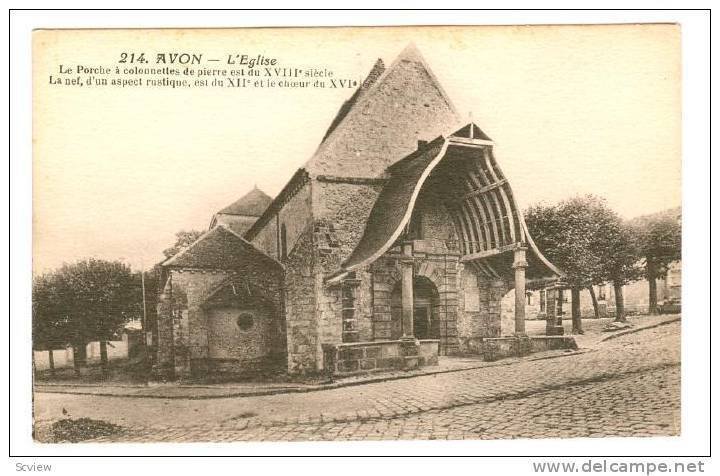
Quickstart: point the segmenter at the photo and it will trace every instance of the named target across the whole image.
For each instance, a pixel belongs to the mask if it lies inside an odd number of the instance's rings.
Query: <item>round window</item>
[[[243,313],[238,316],[236,323],[240,330],[246,330],[250,329],[253,325],[253,318],[252,314],[247,313]]]

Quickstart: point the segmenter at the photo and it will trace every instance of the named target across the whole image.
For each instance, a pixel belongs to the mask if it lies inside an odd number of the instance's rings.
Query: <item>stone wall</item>
[[[318,344],[322,347],[323,344],[338,344],[342,342],[342,309],[341,286],[336,286],[329,288],[325,287],[322,282],[318,284],[317,291],[317,320]],[[323,367],[322,363],[318,362],[318,369]]]
[[[268,255],[279,260],[278,249],[278,221],[276,215],[271,218],[268,221],[252,240],[252,243]]]
[[[290,254],[285,262],[286,269],[285,282],[285,315],[287,330],[288,362],[288,372],[305,374],[314,372],[318,370],[318,355],[320,351],[320,340],[318,334],[318,319],[316,290],[321,284],[322,274],[315,268],[315,252],[313,240],[313,228],[311,224],[301,235]]]
[[[359,339],[362,341],[370,341],[374,338],[373,315],[373,302],[374,298],[373,294],[372,275],[369,271],[365,270],[356,273],[357,278],[361,281],[357,289],[355,302],[356,310],[356,314],[357,328],[359,332]]]
[[[278,214],[280,227],[285,226],[286,232],[286,239],[288,255],[291,254],[301,237],[313,220],[312,203],[312,185],[309,180],[288,200]]]
[[[360,240],[365,229],[365,224],[382,186],[382,181],[346,181],[341,178],[322,177],[312,182],[313,223],[312,234],[316,264],[315,268],[317,316],[317,336],[314,361],[318,371],[324,368],[324,356],[321,344],[338,344],[343,342],[342,286],[326,287],[323,280],[329,273],[339,270],[343,260],[347,258]],[[357,271],[355,278],[360,282],[354,289],[354,330],[359,340],[372,340],[373,336],[372,304],[373,300],[371,274],[366,271]]]
[[[316,244],[319,254],[319,265],[324,271],[331,272],[340,269],[341,264],[352,252],[360,240],[365,230],[366,222],[382,188],[382,182],[376,181],[343,181],[339,179],[324,178],[313,182],[313,213],[316,229]]]
[[[395,285],[401,281],[401,273],[400,268],[395,259],[384,256],[370,266],[372,277],[373,311],[373,340],[389,340],[396,336],[393,335],[392,321],[392,293]]]
[[[523,356],[538,352],[544,352],[552,350],[578,350],[577,344],[572,336],[531,336],[529,337],[510,337],[488,338],[484,339],[478,346],[478,354],[482,355],[485,361],[494,361],[502,358]]]
[[[324,344],[325,362],[325,372],[330,375],[341,376],[381,371],[409,369],[432,365],[437,365],[439,340],[429,340],[404,342],[397,340],[335,344]]]
[[[443,191],[436,186],[429,186],[426,184],[422,189],[420,193],[413,212],[413,220],[420,219],[422,232],[422,239],[433,240],[446,246],[457,244],[458,238],[453,221],[446,209],[442,204],[445,197]]]
[[[318,307],[318,330],[320,337],[320,343],[337,344],[344,342],[343,331],[352,331],[356,336],[356,341],[368,341],[373,340],[373,301],[372,274],[367,271],[359,271],[354,274],[353,280],[358,284],[352,286],[354,300],[354,329],[347,328],[347,324],[343,319],[343,303],[342,292],[344,284],[328,287],[319,282],[317,299]]]
[[[322,343],[342,343],[342,301],[339,288],[327,288],[323,281],[328,273],[338,270],[342,261],[351,253],[364,232],[365,223],[382,186],[382,181],[345,181],[340,177],[311,179],[289,198],[277,215],[269,219],[252,241],[272,256],[277,256],[279,226],[285,225],[289,256],[283,262],[286,268],[285,285],[285,316],[287,328],[288,369],[289,373],[310,373],[323,369]],[[372,339],[372,296],[370,275],[366,274],[360,278],[360,285],[356,291],[356,320],[361,339]]]
[[[327,311],[323,314],[318,306],[318,291],[322,286],[323,272],[317,266],[317,254],[315,245],[320,231],[313,221],[313,181],[305,179],[297,182],[296,189],[291,189],[287,194],[281,209],[267,219],[264,225],[253,238],[253,243],[268,254],[282,261],[285,268],[283,314],[287,335],[287,368],[289,373],[311,373],[318,370],[318,363],[322,355],[318,331],[319,323],[328,321],[328,328],[334,328],[330,322],[332,318]],[[285,233],[287,257],[282,258],[281,231],[284,227]]]
[[[507,290],[508,284],[501,279],[489,279],[479,275],[467,264],[462,270],[460,276],[461,289],[459,295],[460,307],[458,325],[459,353],[477,353],[477,344],[484,338],[501,336],[501,301]]]
[[[280,229],[285,225],[287,250],[289,255],[305,230],[312,222],[312,186],[310,181],[306,181],[288,198],[279,211],[267,219],[266,223],[257,233],[251,241],[268,255],[280,260]]]
[[[273,345],[274,335],[276,331],[270,311],[259,306],[246,306],[213,308],[207,310],[208,358],[213,359],[231,359],[241,361],[253,361],[261,359],[274,351]],[[241,325],[237,322],[242,318],[245,323]]]
[[[158,371],[162,376],[183,378],[191,375],[191,360],[207,358],[207,334],[205,313],[201,306],[216,288],[231,275],[226,271],[209,271],[171,269],[158,305]]]

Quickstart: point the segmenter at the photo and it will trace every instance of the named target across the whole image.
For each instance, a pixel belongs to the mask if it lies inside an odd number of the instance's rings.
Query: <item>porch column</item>
[[[413,270],[412,247],[412,243],[403,243],[403,257],[401,261],[402,273],[402,290],[401,294],[402,304],[402,323],[403,337],[414,337],[413,322]]]
[[[526,249],[521,247],[514,250],[514,261],[512,267],[515,272],[515,335],[525,335],[525,304],[526,294],[525,271],[528,265],[526,259]]]

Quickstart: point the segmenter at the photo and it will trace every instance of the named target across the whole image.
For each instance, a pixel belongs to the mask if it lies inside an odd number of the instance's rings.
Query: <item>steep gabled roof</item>
[[[262,215],[265,210],[272,201],[272,198],[255,186],[252,190],[230,205],[217,212],[221,214],[251,216],[258,217]]]
[[[386,70],[381,62],[376,63],[368,78],[341,108],[316,152],[304,166],[311,175],[327,175],[360,178],[374,178],[383,176],[387,167],[414,150],[418,140],[431,140],[459,124],[459,117],[453,105],[417,49],[410,44]]]
[[[349,99],[344,102],[336,115],[322,140],[323,143],[327,138],[336,128],[342,121],[358,100],[377,80],[385,70],[383,59],[379,58],[378,59],[370,72],[362,84]]]

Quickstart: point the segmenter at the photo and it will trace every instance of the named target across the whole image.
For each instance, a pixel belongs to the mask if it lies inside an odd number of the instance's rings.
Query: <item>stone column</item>
[[[414,337],[413,322],[413,270],[412,247],[412,243],[403,243],[403,259],[401,260],[402,274],[402,290],[401,294],[402,304],[402,324],[403,338]]]
[[[519,336],[526,336],[525,327],[525,304],[526,294],[525,271],[528,265],[526,258],[526,248],[517,248],[514,252],[514,261],[512,267],[515,272],[515,334]]]

